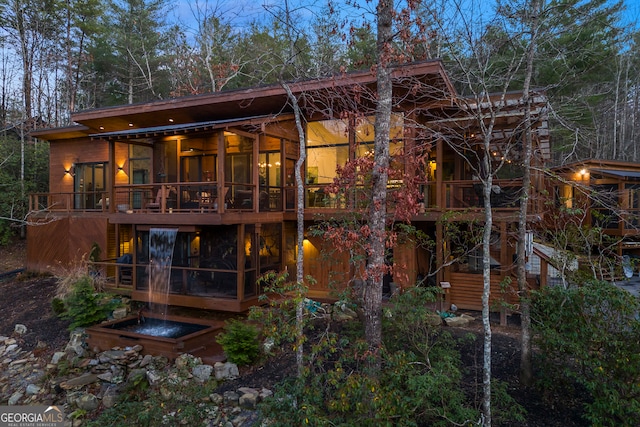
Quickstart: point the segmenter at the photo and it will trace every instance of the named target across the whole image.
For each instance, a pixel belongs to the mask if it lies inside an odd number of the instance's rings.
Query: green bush
[[[585,416],[591,425],[610,426],[629,425],[630,420],[635,420],[640,411],[640,320],[637,316],[640,311],[639,300],[627,292],[605,282],[591,282],[579,287],[550,287],[533,294],[532,317],[542,372],[540,386],[558,393],[566,392],[560,387],[578,385],[587,392]],[[562,383],[562,377],[572,384]]]
[[[439,327],[430,325],[426,303],[433,300],[433,294],[427,289],[416,289],[395,297],[385,311],[383,326],[384,345],[378,354],[373,354],[362,336],[362,329],[357,321],[329,324],[327,328],[318,327],[322,332],[309,338],[302,377],[288,379],[276,388],[275,397],[262,403],[261,410],[271,425],[348,425],[371,426],[406,426],[427,425],[434,426],[465,425],[480,418],[478,411],[472,407],[461,386],[461,364],[459,354],[450,335],[442,333]],[[379,372],[372,372],[373,361],[379,356],[382,366]]]
[[[266,401],[261,405],[261,411],[273,426],[302,425],[414,426],[419,425],[439,426],[464,425],[479,418],[479,413],[468,404],[460,386],[461,373],[455,353],[433,355],[430,363],[426,363],[423,357],[411,351],[396,351],[390,354],[383,349],[380,354],[382,364],[380,374],[374,375],[369,372],[372,356],[364,340],[351,341],[343,340],[337,334],[329,333],[323,345],[314,345],[316,353],[311,356],[302,377],[289,379],[277,387],[274,398]]]
[[[259,332],[257,328],[252,324],[234,319],[226,323],[224,332],[220,334],[217,338],[218,343],[222,345],[224,351],[230,361],[239,365],[246,365],[251,363],[256,360],[260,353],[260,346],[258,338]]]
[[[112,296],[106,293],[97,292],[93,284],[92,278],[88,276],[81,276],[72,286],[71,291],[63,301],[65,310],[59,316],[71,321],[69,329],[72,330],[78,327],[84,327],[99,323],[107,319],[110,313],[121,304],[119,301],[113,299]],[[59,303],[52,302],[54,309],[59,310]]]
[[[61,316],[66,310],[66,309],[64,301],[60,298],[56,297],[52,300],[51,304],[53,312],[58,316]]]

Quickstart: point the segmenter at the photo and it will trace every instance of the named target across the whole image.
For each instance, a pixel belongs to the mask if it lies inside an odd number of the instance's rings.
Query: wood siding
[[[313,298],[327,299],[332,298],[336,298],[337,292],[344,289],[353,276],[347,253],[337,251],[327,242],[323,242],[321,238],[317,237],[310,237],[304,244],[304,273],[305,277],[309,275],[314,278],[316,282],[309,287],[309,295]],[[323,244],[325,248],[323,251]]]
[[[99,245],[104,254],[107,247],[107,236],[108,224],[106,216],[79,216],[68,216],[41,226],[34,225],[29,227],[27,235],[27,269],[31,271],[56,273],[67,271],[72,268],[82,259],[86,259],[94,243]]]
[[[482,311],[483,278],[482,274],[475,274],[452,272],[449,277],[449,281],[451,285],[449,292],[450,302],[461,309]],[[501,277],[497,275],[492,275],[491,279],[490,298],[490,305],[491,311],[499,311],[500,307],[500,301],[505,300],[509,303],[513,304],[517,303],[517,299],[514,287],[516,285],[515,278],[512,279],[512,284],[504,294],[501,291],[500,283]]]
[[[66,192],[72,192],[74,179],[72,175],[64,173],[65,171],[70,170],[72,165],[80,163],[101,162],[108,162],[108,144],[104,141],[92,141],[87,138],[83,140],[57,141],[50,143],[50,157],[49,184],[51,193]]]

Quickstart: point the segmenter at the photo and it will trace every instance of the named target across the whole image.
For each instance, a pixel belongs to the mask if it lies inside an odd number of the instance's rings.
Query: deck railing
[[[221,213],[227,211],[276,212],[295,209],[296,201],[296,190],[292,187],[262,186],[227,182],[222,185],[212,182],[175,182],[177,183],[117,185],[114,191],[114,200],[111,202],[109,192],[103,191],[64,193],[37,193],[30,195],[30,211],[91,211],[141,213],[172,213],[176,212],[201,213]],[[422,200],[427,210],[450,209],[479,209],[484,207],[482,184],[476,181],[460,180],[459,181],[429,182],[422,185]],[[305,192],[305,208],[350,209],[356,206],[365,206],[370,201],[357,190],[338,196],[324,192],[325,185],[306,185]],[[492,209],[513,210],[519,208],[522,189],[521,180],[494,180],[491,193]],[[532,195],[529,199],[532,204],[539,203],[539,199]],[[441,194],[437,191],[441,184]],[[532,212],[536,208],[532,205]]]
[[[451,209],[459,209],[480,208],[484,207],[484,202],[483,185],[479,181],[444,181],[444,207]],[[494,180],[492,186],[490,199],[492,208],[506,209],[519,207],[522,190],[522,182],[519,180]]]
[[[226,183],[220,186],[213,182],[191,182],[187,183],[139,184],[115,186],[113,201],[107,191],[55,193],[35,193],[30,195],[30,211],[62,211],[66,212],[79,211],[139,213],[172,213],[177,212],[202,213],[232,211],[255,211],[259,212],[282,211],[284,206],[292,204],[284,200],[284,196],[290,196],[291,191],[283,191],[283,187],[267,186],[248,184]]]
[[[422,185],[422,201],[427,209],[461,209],[480,208],[484,207],[482,185],[478,182],[466,180],[459,181],[447,181],[442,184],[443,194],[443,201],[439,200],[437,182],[428,182]],[[324,185],[312,185],[306,187],[305,201],[307,207],[316,208],[328,208],[341,209],[365,205],[369,202],[368,197],[362,197],[362,193],[356,189],[339,195],[331,194],[324,191]],[[511,209],[519,207],[522,185],[520,180],[495,180],[492,187],[491,198],[492,208]],[[392,189],[398,187],[398,183],[392,183],[388,186]],[[402,188],[400,183],[398,188]]]

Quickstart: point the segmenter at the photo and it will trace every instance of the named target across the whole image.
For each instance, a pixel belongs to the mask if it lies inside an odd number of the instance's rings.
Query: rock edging
[[[18,330],[12,337],[0,336],[0,405],[59,405],[68,417],[67,425],[76,427],[82,425],[82,418],[71,419],[71,414],[78,410],[90,414],[96,410],[114,407],[127,385],[142,378],[165,400],[182,397],[174,395],[166,385],[169,381],[191,382],[195,385],[202,385],[212,380],[221,381],[236,379],[239,375],[238,366],[229,362],[218,362],[213,366],[204,364],[201,359],[188,354],[181,355],[173,362],[162,356],[142,355],[143,346],[118,347],[97,354],[86,349],[84,330],[73,331],[65,349],[48,356],[37,356],[38,351],[23,351],[19,344]],[[219,425],[227,427],[242,427],[256,425],[258,419],[257,404],[273,394],[271,390],[248,387],[239,387],[235,390],[228,390],[221,394],[212,392],[201,404],[206,406],[206,419],[201,420],[206,425]],[[61,375],[72,369],[74,374]],[[173,416],[165,413],[164,418]]]

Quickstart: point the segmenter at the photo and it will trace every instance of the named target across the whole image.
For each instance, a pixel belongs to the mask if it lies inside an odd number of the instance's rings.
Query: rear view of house
[[[28,229],[28,268],[39,272],[68,268],[86,256],[95,244],[101,249],[99,267],[114,289],[130,292],[135,300],[148,301],[150,229],[177,229],[171,272],[169,304],[242,313],[256,302],[261,290],[256,280],[267,271],[296,270],[296,203],[295,166],[300,154],[300,139],[285,88],[277,85],[78,112],[73,115],[74,126],[36,131],[35,136],[50,142],[50,192],[30,196],[32,225]],[[405,240],[392,249],[389,260],[399,268],[386,281],[395,288],[451,282],[450,299],[461,308],[479,309],[482,284],[479,250],[473,241],[450,237],[446,223],[456,220],[466,232],[482,221],[483,196],[478,190],[479,159],[483,156],[480,143],[487,120],[493,120],[490,161],[501,167],[492,187],[494,222],[491,255],[495,299],[500,297],[498,284],[513,273],[515,228],[522,184],[519,163],[523,119],[520,93],[487,99],[485,104],[458,96],[439,60],[398,66],[394,71],[394,102],[390,140],[393,167],[410,176],[420,176],[423,208],[411,222],[436,243],[428,248]],[[336,167],[370,153],[374,137],[375,75],[367,71],[289,84],[305,116],[304,216],[306,229],[320,220],[353,211],[355,201],[326,192],[336,176]],[[310,234],[304,241],[304,272],[318,280],[310,289],[311,297],[327,298],[357,277],[358,271],[345,252],[327,255],[329,243]],[[534,104],[535,165],[542,166],[549,156],[548,130],[544,115],[545,97],[537,94]],[[400,153],[420,153],[427,160],[419,165],[400,160]],[[531,197],[531,216],[540,215],[539,198]],[[543,189],[542,177],[534,174],[532,192]],[[401,178],[389,183],[390,188],[403,189]]]

